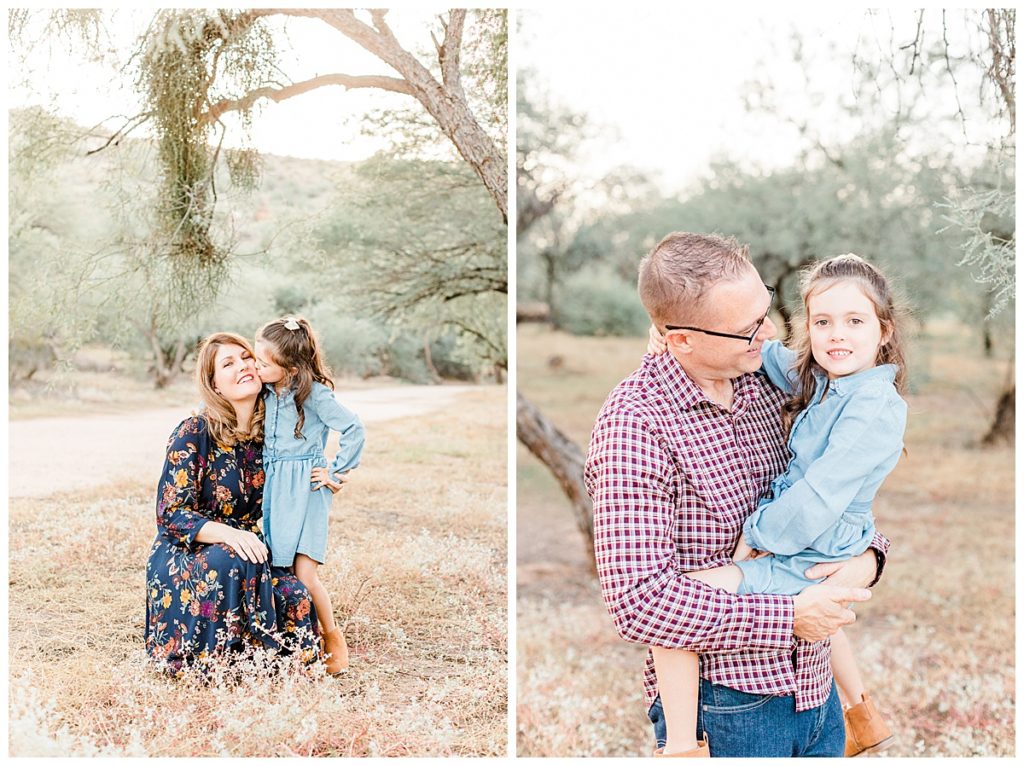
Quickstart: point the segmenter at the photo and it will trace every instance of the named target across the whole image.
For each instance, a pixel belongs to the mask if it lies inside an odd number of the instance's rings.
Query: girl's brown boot
[[[324,649],[325,653],[329,655],[326,660],[326,669],[328,673],[334,675],[348,668],[349,662],[349,652],[344,636],[340,627],[323,633]]]
[[[845,709],[844,714],[846,733],[845,757],[854,757],[863,753],[884,750],[893,744],[894,738],[890,729],[867,694],[862,694],[861,701]]]
[[[664,753],[664,748],[659,748],[654,751],[654,757],[710,757],[709,747],[706,735],[704,740],[698,743],[697,747],[686,751],[669,753]]]

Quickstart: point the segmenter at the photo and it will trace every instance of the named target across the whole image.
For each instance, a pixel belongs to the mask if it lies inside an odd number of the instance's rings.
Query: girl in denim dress
[[[761,347],[762,369],[776,386],[794,397],[784,406],[783,421],[792,457],[786,471],[774,480],[770,491],[746,521],[734,555],[735,565],[686,574],[735,593],[797,594],[819,580],[808,580],[803,573],[816,563],[845,561],[867,551],[876,531],[870,507],[880,486],[902,455],[907,406],[899,394],[905,390],[905,366],[900,318],[885,277],[873,266],[852,253],[821,262],[804,275],[802,294],[807,330],[796,352],[773,340]],[[696,653],[653,646],[662,704],[669,729],[667,745],[657,754],[705,756],[715,743],[696,742],[696,689],[700,678]],[[848,757],[890,746],[894,738],[865,690],[849,641],[841,630],[832,637],[832,669],[844,702]],[[652,327],[649,351],[659,353],[665,349],[661,335]]]
[[[346,473],[358,465],[364,442],[364,429],[358,417],[335,400],[332,381],[318,341],[306,319],[287,316],[264,325],[257,334],[255,347],[259,374],[265,385],[265,412],[263,460],[266,477],[263,505],[264,535],[271,552],[273,566],[289,567],[310,592],[321,627],[329,674],[339,672],[348,666],[348,651],[342,631],[336,624],[330,597],[318,576],[318,568],[325,560],[329,512],[333,495],[342,488]],[[324,452],[331,429],[340,432],[339,450],[329,469]]]

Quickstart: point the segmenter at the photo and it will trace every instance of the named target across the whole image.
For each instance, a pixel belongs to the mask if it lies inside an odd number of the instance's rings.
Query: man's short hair
[[[641,262],[639,269],[638,288],[639,296],[653,323],[663,331],[665,324],[693,323],[697,318],[708,290],[718,282],[737,280],[750,266],[748,245],[741,245],[735,238],[712,234],[673,232],[663,238]]]

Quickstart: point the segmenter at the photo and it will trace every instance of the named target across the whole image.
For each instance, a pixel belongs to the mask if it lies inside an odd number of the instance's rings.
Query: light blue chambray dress
[[[264,428],[263,461],[266,479],[263,503],[263,528],[274,566],[292,566],[297,553],[302,553],[320,563],[324,563],[327,537],[328,516],[333,496],[328,487],[312,490],[311,472],[314,467],[328,467],[324,453],[330,429],[340,432],[339,450],[330,468],[332,474],[341,473],[358,466],[364,443],[364,429],[357,415],[338,403],[331,388],[314,381],[310,394],[303,404],[305,419],[301,433],[303,438],[296,438],[294,433],[298,418],[292,389],[278,396],[271,385],[265,387],[266,414]]]
[[[775,556],[737,562],[745,576],[738,593],[796,594],[815,581],[806,579],[803,572],[816,563],[846,560],[867,550],[876,530],[870,507],[881,484],[895,466],[901,454],[908,407],[895,388],[895,365],[881,365],[831,381],[824,374],[818,377],[813,402],[795,417],[788,444],[792,457],[785,472],[773,481],[769,493],[743,525],[744,539],[751,548],[772,552]],[[794,367],[796,354],[777,341],[767,341],[762,348],[763,369],[774,384],[787,393],[795,393],[798,384]],[[825,385],[830,389],[824,401],[820,401]]]

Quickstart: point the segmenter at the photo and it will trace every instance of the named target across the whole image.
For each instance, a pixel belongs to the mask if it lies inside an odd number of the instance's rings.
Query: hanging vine
[[[152,118],[160,167],[160,183],[156,213],[157,254],[169,258],[172,280],[185,306],[215,296],[226,275],[232,247],[218,238],[215,230],[216,174],[224,131],[223,124],[209,117],[209,104],[237,92],[244,93],[269,81],[275,62],[273,43],[267,28],[247,16],[227,11],[162,11],[155,17],[147,45],[139,59],[138,83]],[[252,189],[259,181],[258,153],[248,148],[224,153],[232,184]],[[244,135],[249,137],[253,107],[239,111]]]

